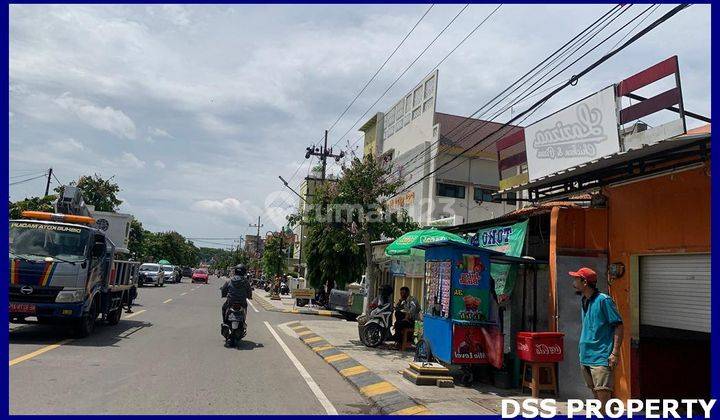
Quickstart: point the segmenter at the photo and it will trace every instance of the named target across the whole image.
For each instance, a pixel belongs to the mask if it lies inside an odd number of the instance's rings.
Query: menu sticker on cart
[[[452,318],[457,320],[466,321],[488,321],[489,312],[490,295],[489,284],[489,274],[483,259],[478,255],[471,255],[465,254],[460,261],[457,262],[457,273],[454,288],[452,294]]]
[[[451,281],[452,265],[450,261],[439,262],[438,270],[441,296],[441,304],[440,315],[446,318],[450,315],[450,301]]]

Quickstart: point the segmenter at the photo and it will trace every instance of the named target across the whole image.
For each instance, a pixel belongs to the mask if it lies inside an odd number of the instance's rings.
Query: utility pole
[[[308,159],[312,156],[318,156],[322,162],[322,174],[321,179],[323,184],[324,184],[326,177],[327,158],[330,157],[335,158],[336,162],[339,162],[345,155],[344,151],[342,151],[338,154],[334,154],[332,148],[328,149],[327,146],[327,140],[328,130],[325,130],[324,141],[324,145],[322,149],[318,147],[314,146],[310,146],[306,148],[306,153],[305,158]]]
[[[249,227],[256,227],[257,229],[256,242],[256,248],[255,252],[257,260],[258,266],[255,270],[255,278],[259,278],[259,271],[260,249],[260,228],[264,225],[260,223],[260,216],[258,216],[258,220],[257,224],[253,225],[254,224],[249,224]]]
[[[46,185],[45,192],[44,196],[48,196],[51,179],[53,170],[52,168],[49,168],[47,177],[47,181]]]

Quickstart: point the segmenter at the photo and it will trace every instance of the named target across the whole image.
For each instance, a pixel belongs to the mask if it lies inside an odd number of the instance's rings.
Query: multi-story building
[[[402,177],[404,186],[399,194],[389,200],[390,209],[404,208],[413,219],[422,225],[455,225],[495,218],[517,208],[514,201],[492,202],[492,194],[498,191],[499,176],[495,143],[519,127],[507,127],[500,130],[503,124],[436,112],[437,84],[438,72],[434,71],[385,113],[377,113],[360,128],[364,133],[364,153],[380,156],[392,165],[392,177]],[[477,143],[468,152],[462,153],[467,148]]]

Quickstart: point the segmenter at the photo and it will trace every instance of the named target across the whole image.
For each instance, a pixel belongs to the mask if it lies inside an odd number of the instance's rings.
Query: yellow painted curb
[[[296,331],[304,328],[308,328],[302,325],[295,325],[290,327],[291,329]]]
[[[383,381],[377,383],[360,388],[360,392],[368,397],[395,391],[398,389],[387,381]]]
[[[326,310],[318,310],[318,314],[321,315],[329,316],[332,315],[332,311]]]
[[[429,409],[426,407],[422,405],[418,405],[414,406],[399,410],[392,413],[390,414],[397,415],[413,415],[417,414],[428,413]]]
[[[326,357],[324,359],[327,363],[338,361],[345,360],[350,358],[347,354],[341,353],[342,354],[338,354]]]
[[[362,365],[359,365],[340,370],[339,373],[344,376],[346,377],[370,371],[369,370],[369,369]]]
[[[327,345],[325,346],[321,346],[313,348],[313,351],[318,352],[334,348],[335,347],[331,345]]]
[[[318,336],[319,337],[315,337],[309,338],[304,340],[305,343],[312,343],[324,340],[323,338]]]
[[[310,335],[314,334],[314,332],[310,330],[306,330],[308,331],[305,331],[297,333],[297,335],[301,337],[303,336]]]

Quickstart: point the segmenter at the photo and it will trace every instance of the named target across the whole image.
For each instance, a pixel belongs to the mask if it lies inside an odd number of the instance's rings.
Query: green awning
[[[171,263],[167,260],[163,259],[158,262],[158,264],[165,265],[171,265]]]

